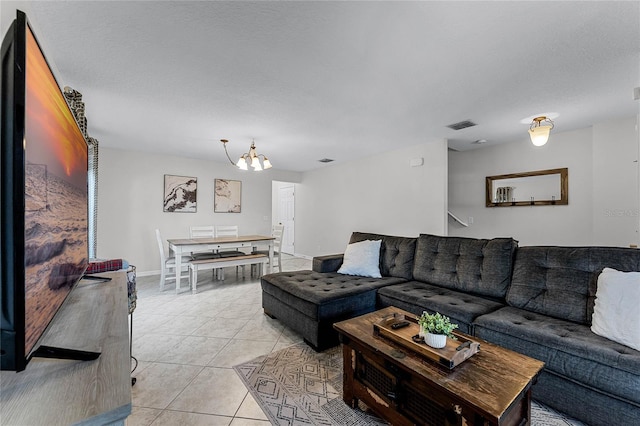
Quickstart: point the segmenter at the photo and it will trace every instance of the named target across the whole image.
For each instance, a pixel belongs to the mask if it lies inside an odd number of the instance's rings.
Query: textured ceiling
[[[485,138],[488,145],[509,142],[526,142],[528,125],[521,120],[545,112],[557,113],[555,133],[582,128],[604,120],[637,114],[640,102],[633,100],[633,88],[640,85],[640,2],[204,2],[166,1],[0,2],[3,35],[18,8],[26,12],[61,85],[69,85],[84,94],[90,134],[106,147],[155,152],[226,162],[220,139],[229,139],[228,149],[234,158],[246,151],[254,138],[259,152],[267,154],[276,168],[302,171],[326,166],[316,161],[326,157],[341,161],[446,138],[451,149],[462,150],[478,147],[471,142]],[[456,132],[445,126],[468,118],[479,125]]]

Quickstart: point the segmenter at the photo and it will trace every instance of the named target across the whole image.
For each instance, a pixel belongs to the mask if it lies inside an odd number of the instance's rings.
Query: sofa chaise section
[[[285,272],[264,276],[262,280],[263,297],[262,302],[265,314],[278,319],[303,336],[306,342],[316,350],[321,350],[338,344],[338,337],[332,325],[336,322],[371,312],[376,309],[376,292],[379,287],[403,282],[404,279],[392,277],[375,278],[348,276],[336,273],[320,273],[312,271],[299,271],[290,273]]]
[[[318,351],[338,344],[338,333],[332,328],[335,322],[354,317],[376,310],[376,293],[379,288],[405,282],[411,278],[416,239],[355,232],[351,236],[350,243],[368,240],[381,240],[380,269],[383,278],[374,278],[340,274],[336,272],[342,264],[342,255],[328,256],[314,258],[313,271],[304,271],[276,273],[263,276],[261,280],[263,293],[262,304],[265,313],[279,320],[292,329],[300,333],[308,344]]]

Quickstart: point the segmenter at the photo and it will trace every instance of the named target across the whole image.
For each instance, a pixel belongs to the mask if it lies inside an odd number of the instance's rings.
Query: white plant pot
[[[447,336],[443,334],[439,334],[425,333],[425,336],[424,336],[426,344],[434,348],[442,348],[446,346],[446,340]]]

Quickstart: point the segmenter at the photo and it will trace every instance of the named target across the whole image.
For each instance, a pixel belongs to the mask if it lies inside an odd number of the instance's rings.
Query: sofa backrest
[[[504,300],[511,280],[514,253],[517,247],[517,242],[511,238],[495,238],[490,240],[458,237],[447,237],[422,234],[418,237],[413,273],[414,279],[452,289],[488,297]]]
[[[507,303],[511,306],[583,324],[590,324],[597,285],[597,278],[602,269],[607,267],[626,272],[640,271],[640,250],[628,248],[610,247],[596,247],[525,246],[518,249],[516,253],[512,283],[507,296]]]
[[[350,239],[349,243],[353,243],[368,240],[382,240],[380,258],[380,272],[383,277],[387,276],[403,278],[408,280],[412,279],[412,274],[415,250],[416,242],[416,238],[402,237],[368,233],[357,232],[353,232]]]

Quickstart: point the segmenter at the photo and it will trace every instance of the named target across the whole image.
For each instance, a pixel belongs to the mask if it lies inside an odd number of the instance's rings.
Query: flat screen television
[[[0,357],[2,370],[22,371],[33,356],[58,356],[58,349],[40,345],[41,339],[55,315],[83,275],[88,265],[88,146],[33,32],[24,13],[19,12],[3,40],[1,48],[1,145],[0,149],[1,221],[0,233],[1,319]],[[71,350],[71,359],[78,354],[92,358],[100,354]]]

